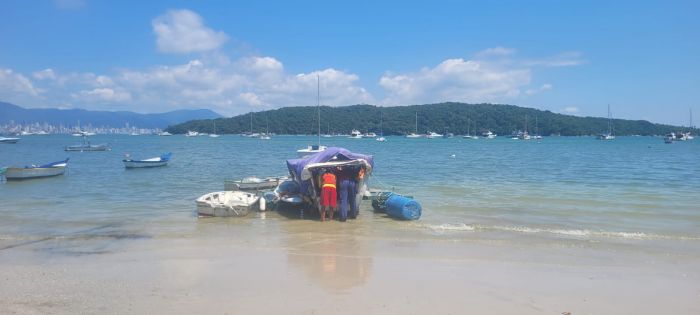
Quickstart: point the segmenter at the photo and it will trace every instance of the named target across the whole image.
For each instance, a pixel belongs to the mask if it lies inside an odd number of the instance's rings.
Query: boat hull
[[[169,161],[132,161],[124,160],[123,162],[125,166],[125,168],[129,169],[132,168],[149,168],[167,166],[168,162]]]
[[[242,217],[248,215],[253,209],[260,208],[261,198],[250,193],[223,191],[221,192],[215,192],[206,194],[200,197],[196,200],[197,212],[199,216],[230,217]]]
[[[20,139],[21,138],[4,138],[0,137],[0,143],[4,143],[11,144],[17,143]]]
[[[36,168],[13,168],[11,167],[6,169],[4,175],[7,180],[18,180],[38,178],[58,176],[65,174],[65,167]]]
[[[80,152],[91,151],[107,151],[110,149],[105,145],[90,145],[88,146],[68,146],[63,150],[68,151]]]

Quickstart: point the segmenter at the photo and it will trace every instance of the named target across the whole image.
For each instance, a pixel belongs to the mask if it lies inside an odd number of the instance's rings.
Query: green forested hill
[[[538,131],[543,135],[592,135],[608,131],[608,122],[607,118],[570,116],[547,111],[508,105],[448,103],[422,105],[383,107],[369,105],[358,105],[339,107],[321,106],[321,133],[340,133],[347,134],[353,129],[380,134],[380,112],[383,117],[383,134],[388,135],[402,135],[414,132],[416,112],[418,116],[418,133],[422,134],[431,131],[442,133],[446,131],[456,134],[467,134],[468,127],[473,134],[475,126],[479,132],[489,130],[500,135],[507,135],[516,130],[527,130],[531,133]],[[267,120],[270,133],[283,134],[317,134],[317,106],[287,107],[274,110],[252,113],[252,132],[265,132]],[[236,134],[251,131],[250,113],[229,118],[221,118],[213,120],[195,120],[168,127],[167,131],[174,133],[184,133],[189,130],[212,133],[227,134]],[[613,127],[615,135],[661,135],[674,131],[687,130],[687,128],[650,123],[649,121],[613,119]]]

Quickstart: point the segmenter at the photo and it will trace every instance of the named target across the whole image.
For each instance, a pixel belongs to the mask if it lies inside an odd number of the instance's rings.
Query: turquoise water
[[[700,247],[700,140],[665,145],[659,137],[619,137],[613,141],[598,141],[590,137],[555,137],[529,141],[520,141],[503,138],[489,140],[388,138],[385,144],[369,139],[336,138],[322,138],[323,144],[341,146],[360,153],[374,154],[376,166],[371,183],[372,188],[391,189],[414,196],[425,208],[421,220],[413,222],[395,221],[373,212],[368,204],[363,205],[359,223],[368,226],[362,233],[373,236],[427,237],[466,240],[494,240],[527,244],[547,242],[580,241],[607,244],[639,244],[656,248],[679,248],[683,252]],[[69,170],[65,176],[27,181],[0,183],[0,245],[4,246],[97,229],[114,231],[113,238],[165,237],[196,234],[200,224],[223,220],[232,226],[275,227],[276,234],[292,218],[272,213],[236,219],[197,219],[194,199],[205,193],[223,189],[223,180],[254,176],[286,175],[285,159],[295,157],[296,150],[316,141],[316,137],[278,136],[268,141],[232,136],[219,137],[94,136],[92,143],[108,143],[113,149],[108,152],[65,152],[61,149],[80,140],[69,136],[26,136],[17,144],[0,144],[0,166],[41,164],[70,157]],[[173,152],[170,166],[153,169],[125,170],[121,161],[125,152],[138,159],[156,156],[164,152]]]

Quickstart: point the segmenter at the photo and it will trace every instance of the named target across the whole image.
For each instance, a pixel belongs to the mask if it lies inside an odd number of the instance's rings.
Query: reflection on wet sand
[[[289,265],[301,270],[314,282],[318,284],[324,289],[334,293],[342,293],[351,288],[362,285],[366,282],[369,277],[372,266],[372,254],[365,241],[358,236],[365,227],[362,226],[362,222],[351,222],[347,223],[333,222],[320,223],[315,221],[300,220],[287,222],[283,225],[282,229],[287,231],[288,259]]]

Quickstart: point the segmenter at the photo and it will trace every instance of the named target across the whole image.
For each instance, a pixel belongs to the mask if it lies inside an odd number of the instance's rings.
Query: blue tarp
[[[326,150],[304,158],[286,160],[288,169],[294,180],[300,184],[301,191],[304,195],[308,193],[308,189],[309,181],[303,181],[301,176],[302,172],[307,165],[317,163],[322,163],[336,161],[365,160],[374,169],[373,156],[369,155],[354,153],[344,148],[336,147],[329,147]]]
[[[67,163],[69,159],[69,158],[66,159],[62,161],[59,161],[50,163],[43,165],[37,167],[39,168],[50,168],[55,166],[55,165]],[[28,168],[34,168],[32,167],[25,167]]]

